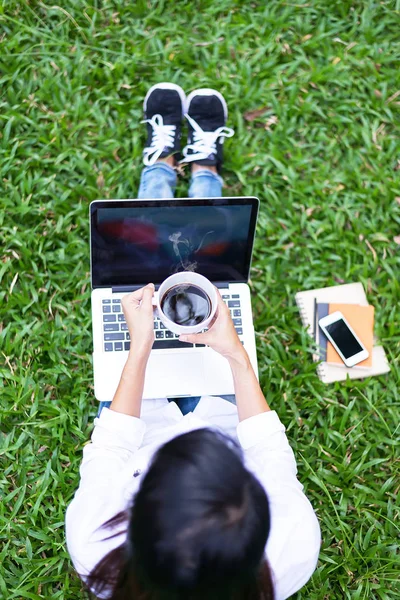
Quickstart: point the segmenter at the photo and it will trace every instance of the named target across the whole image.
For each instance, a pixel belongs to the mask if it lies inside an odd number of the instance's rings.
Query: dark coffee
[[[207,294],[198,286],[190,284],[178,284],[166,291],[161,300],[160,306],[166,317],[176,324],[183,326],[192,326],[197,325],[209,317],[211,310],[211,301]]]

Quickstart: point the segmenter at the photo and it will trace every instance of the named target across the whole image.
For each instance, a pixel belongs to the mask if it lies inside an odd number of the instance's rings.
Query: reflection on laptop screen
[[[166,205],[156,201],[149,202],[137,201],[137,208],[132,201],[126,207],[119,201],[94,203],[91,213],[91,233],[92,281],[93,287],[135,285],[141,285],[149,282],[160,283],[171,274],[184,270],[194,270],[214,281],[247,281],[249,271],[254,234],[257,207],[255,199],[246,199],[249,203],[232,205],[210,205],[212,201],[191,201],[183,203],[171,201]]]

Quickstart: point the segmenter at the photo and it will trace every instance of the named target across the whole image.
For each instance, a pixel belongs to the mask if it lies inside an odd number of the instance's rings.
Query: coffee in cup
[[[211,301],[208,295],[203,289],[196,285],[188,283],[189,284],[177,284],[168,289],[163,295],[160,302],[160,306],[162,311],[168,319],[180,326],[195,326],[200,324],[206,320],[209,316],[211,311]]]
[[[216,313],[218,302],[217,290],[210,281],[200,274],[188,271],[175,273],[162,282],[153,299],[153,303],[159,318],[165,327],[177,335],[197,333],[209,327]]]

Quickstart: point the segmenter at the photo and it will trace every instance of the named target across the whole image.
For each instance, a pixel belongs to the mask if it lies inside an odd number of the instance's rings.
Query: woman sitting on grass
[[[97,597],[115,600],[147,599],[152,600],[278,600],[287,598],[305,584],[315,569],[320,545],[320,533],[317,518],[296,477],[296,462],[277,414],[268,407],[246,353],[235,331],[228,309],[220,297],[217,318],[208,332],[193,337],[225,356],[229,362],[233,373],[237,406],[219,398],[202,398],[193,411],[183,416],[176,402],[145,401],[146,411],[141,415],[142,395],[146,365],[154,339],[152,298],[154,287],[149,285],[123,298],[122,303],[132,342],[127,362],[110,408],[103,408],[95,424],[92,440],[84,449],[80,486],[66,514],[67,544],[77,572]],[[232,434],[235,426],[239,444],[224,432]]]
[[[302,587],[314,572],[320,547],[320,530],[315,514],[296,477],[296,462],[277,414],[268,407],[247,354],[237,335],[227,307],[220,296],[216,320],[207,333],[184,337],[183,341],[206,344],[228,360],[233,374],[236,403],[215,397],[181,399],[171,402],[166,399],[142,400],[146,366],[154,340],[152,298],[155,286],[149,285],[124,297],[122,303],[131,341],[128,358],[112,403],[102,403],[90,444],[84,447],[80,486],[66,514],[67,543],[76,571],[97,597],[119,600],[284,600]],[[172,197],[176,180],[173,154],[180,151],[182,113],[189,118],[189,143],[183,153],[192,166],[191,197],[221,196],[222,181],[217,172],[221,166],[223,135],[231,134],[225,128],[227,111],[225,101],[219,92],[207,89],[192,91],[184,109],[185,95],[179,85],[164,83],[151,87],[144,104],[148,135],[139,198]]]

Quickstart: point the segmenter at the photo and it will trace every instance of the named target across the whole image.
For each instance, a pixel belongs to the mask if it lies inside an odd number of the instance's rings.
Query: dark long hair
[[[103,526],[111,531],[126,521],[127,537],[125,543],[108,553],[96,566],[85,582],[96,595],[106,593],[111,600],[274,600],[271,572],[264,557],[264,550],[270,528],[270,516],[267,496],[259,481],[245,468],[240,448],[229,438],[213,430],[198,429],[174,438],[157,451],[129,510],[118,514]]]

